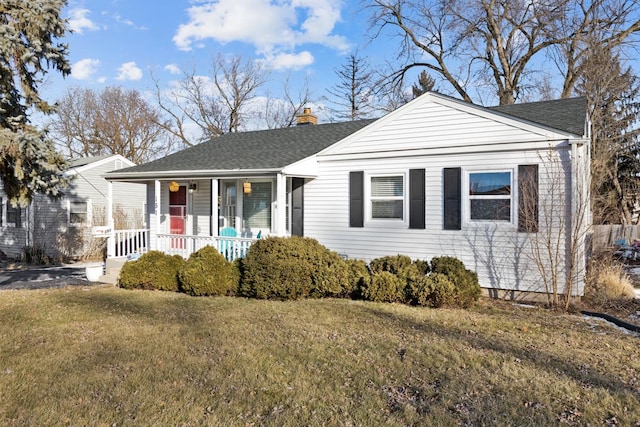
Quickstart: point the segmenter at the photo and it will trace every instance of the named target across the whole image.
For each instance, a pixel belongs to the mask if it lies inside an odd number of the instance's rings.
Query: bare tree
[[[608,48],[621,47],[634,38],[640,27],[638,16],[640,6],[635,0],[545,0],[539,1],[513,0],[375,0],[370,5],[372,26],[377,29],[374,36],[381,36],[387,29],[400,38],[399,57],[404,63],[388,76],[389,81],[400,85],[407,72],[415,68],[429,70],[441,78],[464,100],[472,103],[477,94],[472,91],[488,87],[501,104],[511,104],[537,88],[532,84],[531,76],[536,72],[534,59],[547,55],[554,57],[563,81],[562,97],[571,95],[576,80],[581,74],[581,65],[590,50],[583,37],[597,30],[605,35],[599,40]]]
[[[267,73],[258,62],[252,61],[245,62],[240,55],[229,58],[219,55],[212,60],[211,77],[196,74],[195,70],[191,71],[182,70],[183,75],[173,88],[165,91],[160,88],[159,82],[155,79],[157,101],[159,105],[171,118],[171,123],[163,126],[186,145],[191,146],[201,141],[213,138],[229,132],[236,132],[244,128],[255,113],[249,109],[251,102],[257,95],[256,90],[266,82]]]
[[[283,97],[274,97],[268,92],[267,92],[263,110],[259,115],[264,121],[268,129],[282,128],[294,126],[296,123],[297,117],[302,111],[305,105],[311,102],[311,93],[308,79],[305,80],[302,86],[298,91],[294,91],[291,86],[291,75],[287,73],[283,86]]]
[[[136,163],[142,163],[169,153],[173,149],[172,139],[159,123],[163,123],[160,110],[147,102],[137,90],[126,90],[120,87],[108,87],[98,93],[91,89],[75,87],[67,90],[66,94],[58,101],[58,109],[51,123],[52,135],[58,146],[70,157],[96,156],[106,154],[119,154]]]
[[[331,109],[338,118],[352,121],[368,117],[371,113],[373,109],[373,104],[372,73],[369,65],[365,59],[359,56],[357,52],[348,56],[346,62],[341,65],[335,72],[338,77],[338,82],[328,91],[331,96],[330,101],[335,107]]]
[[[584,277],[586,270],[586,243],[590,232],[589,221],[590,212],[589,197],[589,170],[587,149],[584,145],[570,148],[573,153],[551,150],[538,155],[538,166],[524,166],[519,168],[518,211],[519,218],[517,238],[524,257],[530,261],[542,284],[549,306],[566,310],[580,293],[580,279]],[[575,173],[568,177],[566,173],[569,161],[573,164],[571,168]]]

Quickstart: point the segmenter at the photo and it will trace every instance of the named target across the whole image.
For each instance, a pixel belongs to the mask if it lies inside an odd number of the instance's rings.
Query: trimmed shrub
[[[345,290],[345,296],[353,298],[361,298],[360,291],[366,284],[370,280],[371,274],[365,261],[357,259],[347,259],[346,262],[349,269],[349,275],[348,286]]]
[[[462,307],[469,307],[479,299],[481,292],[478,280],[477,273],[467,269],[462,261],[454,257],[443,256],[441,257],[434,257],[431,261],[431,269],[432,273],[441,273],[448,277],[454,285],[456,289],[456,304]]]
[[[184,263],[184,259],[178,255],[168,255],[158,251],[149,251],[141,256],[138,260],[126,262],[122,267],[118,281],[119,286],[126,289],[140,289],[172,291],[178,291],[178,272]]]
[[[455,286],[451,280],[446,275],[439,273],[431,273],[429,276],[425,276],[415,281],[412,281],[407,287],[408,300],[413,304],[421,306],[438,307],[448,305],[452,305],[456,302],[457,292]]]
[[[311,297],[341,296],[345,294],[349,281],[349,269],[345,261],[336,253],[329,250],[314,239],[294,236],[289,238],[279,237],[270,237],[259,240],[252,245],[241,265],[241,278],[239,288],[239,295],[263,299],[279,299],[284,300]]]
[[[383,271],[379,272],[373,273],[368,281],[364,282],[360,290],[362,297],[366,300],[378,302],[404,302],[404,289],[406,285],[406,281],[394,274],[388,271]]]
[[[237,279],[234,265],[226,260],[216,249],[210,246],[206,246],[191,255],[188,260],[184,263],[178,274],[181,291],[194,296],[217,296],[230,294],[237,285]]]
[[[404,281],[409,281],[416,280],[425,275],[429,270],[428,262],[422,261],[412,261],[411,258],[405,255],[397,255],[393,256],[386,256],[374,259],[370,263],[370,268],[372,273],[389,272],[397,276]]]

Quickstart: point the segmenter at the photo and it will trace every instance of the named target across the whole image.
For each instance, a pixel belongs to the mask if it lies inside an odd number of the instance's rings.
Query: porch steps
[[[117,280],[119,276],[120,271],[125,262],[127,262],[126,256],[121,258],[110,258],[106,260],[105,269],[105,274],[100,277],[99,280],[100,282],[107,283],[115,285],[117,284]]]

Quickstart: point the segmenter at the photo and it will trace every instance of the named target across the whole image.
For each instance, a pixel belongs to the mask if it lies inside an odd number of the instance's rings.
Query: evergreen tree
[[[4,190],[12,204],[27,205],[34,194],[39,192],[53,196],[58,195],[65,181],[61,174],[66,162],[55,150],[53,142],[48,138],[46,132],[40,131],[29,121],[29,112],[33,110],[48,114],[54,109],[38,93],[39,85],[49,70],[53,69],[65,75],[70,74],[70,66],[67,60],[67,46],[59,41],[67,30],[65,21],[61,16],[61,11],[67,0],[1,0],[0,5],[0,160],[0,178],[4,185]]]

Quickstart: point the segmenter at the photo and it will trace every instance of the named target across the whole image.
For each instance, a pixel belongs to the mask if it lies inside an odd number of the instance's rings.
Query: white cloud
[[[132,80],[136,81],[142,79],[143,73],[141,69],[137,67],[135,62],[131,62],[123,63],[118,70],[118,74],[116,79],[121,81],[128,80]]]
[[[295,54],[290,54],[284,53],[275,55],[267,58],[267,62],[271,65],[272,68],[277,70],[282,69],[300,69],[313,63],[314,59],[313,55],[309,51],[305,51]]]
[[[209,38],[223,44],[234,41],[252,44],[260,54],[276,56],[275,52],[283,52],[295,57],[304,58],[306,54],[290,53],[298,46],[307,43],[324,45],[342,51],[349,51],[349,44],[345,37],[333,33],[336,23],[340,21],[341,0],[225,0],[213,1],[209,0],[205,3],[190,7],[187,11],[189,15],[189,22],[179,26],[173,38],[175,45],[181,50],[191,50],[193,45]]]
[[[72,65],[71,77],[80,80],[87,80],[91,78],[95,73],[100,65],[100,61],[96,59],[87,58],[78,61]]]
[[[178,65],[174,63],[173,63],[165,66],[164,69],[168,71],[168,72],[172,74],[177,75],[181,73],[181,71]]]
[[[69,28],[74,32],[79,34],[83,34],[84,29],[90,30],[92,31],[100,29],[93,21],[88,18],[88,15],[92,12],[87,9],[72,9],[69,14]]]

